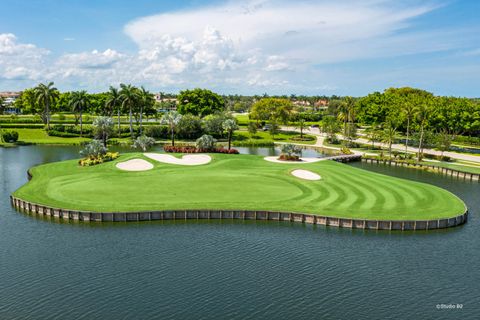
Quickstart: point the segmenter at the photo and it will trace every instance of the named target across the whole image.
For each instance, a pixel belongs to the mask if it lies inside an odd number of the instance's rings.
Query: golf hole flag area
[[[100,212],[136,212],[162,210],[254,210],[294,212],[341,218],[383,220],[426,220],[450,218],[463,214],[466,209],[464,204],[458,197],[446,190],[431,185],[378,174],[328,160],[302,164],[298,166],[266,161],[261,156],[216,154],[191,156],[132,153],[126,153],[113,161],[89,167],[80,167],[77,160],[50,163],[31,168],[32,179],[13,193],[13,197],[30,203],[69,210]],[[137,170],[125,170],[126,166]]]

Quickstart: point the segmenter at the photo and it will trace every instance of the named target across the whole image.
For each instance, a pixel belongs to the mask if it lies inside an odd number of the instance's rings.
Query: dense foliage
[[[225,107],[225,102],[221,96],[209,90],[197,88],[192,90],[187,90],[181,91],[178,97],[178,109],[179,113],[184,114],[190,114],[202,117],[214,113],[218,111],[224,111]]]

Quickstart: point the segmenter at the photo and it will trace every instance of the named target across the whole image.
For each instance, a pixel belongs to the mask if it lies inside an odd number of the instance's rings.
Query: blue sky
[[[87,89],[93,91],[102,91],[121,82],[144,85],[151,90],[175,92],[185,88],[206,87],[221,93],[260,94],[319,94],[362,95],[392,86],[412,86],[426,89],[437,94],[476,97],[480,96],[480,1],[440,0],[418,1],[372,0],[359,1],[311,0],[185,1],[41,0],[1,0],[2,14],[0,21],[0,90],[18,90],[45,81],[54,81],[61,90]]]

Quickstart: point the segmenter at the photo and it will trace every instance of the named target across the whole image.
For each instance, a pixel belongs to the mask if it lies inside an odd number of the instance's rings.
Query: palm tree
[[[118,132],[120,133],[121,128],[120,126],[121,106],[122,102],[120,98],[120,94],[117,88],[110,86],[108,93],[108,97],[106,101],[105,105],[107,109],[111,110],[110,114],[112,114],[115,109],[117,111],[118,119]]]
[[[392,125],[393,124],[388,124],[386,128],[384,130],[382,136],[382,142],[386,143],[388,146],[389,154],[390,159],[392,155],[392,145],[395,138],[397,128]]]
[[[113,121],[111,117],[101,116],[96,118],[93,122],[93,127],[96,138],[100,138],[102,141],[105,148],[107,145],[107,140],[110,134],[112,133],[114,125]]]
[[[231,145],[232,135],[234,131],[238,129],[238,127],[237,122],[233,119],[226,119],[223,123],[222,125],[223,129],[227,131],[228,135],[228,150],[232,149],[231,148]]]
[[[308,126],[304,118],[303,117],[299,117],[298,121],[295,124],[295,128],[300,130],[300,138],[302,141],[303,137],[303,131],[308,128]]]
[[[411,103],[407,97],[403,102],[402,106],[402,110],[404,114],[407,121],[406,135],[405,152],[405,158],[406,158],[408,151],[409,136],[410,130],[410,125],[412,120],[415,115],[415,108],[414,104]]]
[[[132,111],[138,103],[139,98],[138,89],[132,85],[120,84],[121,89],[120,92],[120,98],[122,102],[122,108],[128,108],[129,112],[129,120],[131,137],[133,138],[133,132],[132,115]]]
[[[43,107],[42,117],[47,126],[48,129],[50,129],[50,106],[58,99],[59,95],[57,88],[53,87],[54,82],[49,82],[48,85],[41,83],[34,88],[34,91],[37,102]]]
[[[78,91],[74,92],[70,95],[69,104],[72,110],[72,112],[77,113],[79,114],[80,126],[80,136],[84,135],[83,134],[83,121],[82,117],[83,111],[87,109],[90,105],[90,100],[88,94],[85,90],[81,90],[83,91]]]
[[[139,90],[140,108],[140,134],[142,134],[142,125],[143,113],[144,107],[146,107],[154,104],[155,103],[153,94],[148,91],[142,86]]]
[[[340,111],[339,115],[338,116],[339,120],[343,120],[343,136],[347,136],[348,132],[347,123],[353,123],[355,119],[355,109],[356,103],[355,99],[349,96],[347,96],[342,102],[339,107]]]
[[[177,126],[182,118],[182,115],[175,111],[171,111],[167,113],[162,117],[162,123],[167,125],[168,126],[171,133],[171,136],[172,146],[174,146],[175,140],[175,131]]]
[[[417,159],[418,163],[421,159],[423,154],[423,148],[424,130],[427,123],[430,117],[431,113],[430,102],[429,98],[421,97],[417,99],[417,105],[416,109],[415,116],[417,122],[420,127],[420,135],[418,152]]]

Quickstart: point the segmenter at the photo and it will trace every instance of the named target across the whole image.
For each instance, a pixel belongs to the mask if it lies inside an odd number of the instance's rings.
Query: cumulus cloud
[[[32,44],[20,43],[15,35],[10,33],[6,33],[4,34],[0,34],[0,79],[17,80],[34,80],[41,79],[42,74],[43,74],[45,58],[49,55],[49,51],[45,49],[39,48]]]
[[[413,27],[414,20],[436,9],[436,5],[421,5],[390,0],[342,1],[326,0],[322,1],[302,0],[295,1],[273,0],[233,0],[214,6],[199,7],[138,18],[125,25],[124,32],[139,47],[136,52],[123,53],[112,49],[64,54],[54,59],[48,68],[42,63],[49,55],[48,51],[31,44],[22,44],[11,34],[0,35],[0,78],[24,77],[36,80],[46,77],[61,79],[67,85],[74,87],[79,85],[100,91],[112,83],[127,82],[145,85],[157,90],[163,88],[175,90],[187,87],[205,86],[227,92],[304,92],[336,90],[340,84],[335,82],[335,77],[322,71],[322,67],[352,61],[442,51],[464,46],[469,41],[468,37],[458,37],[458,30],[419,30]]]

